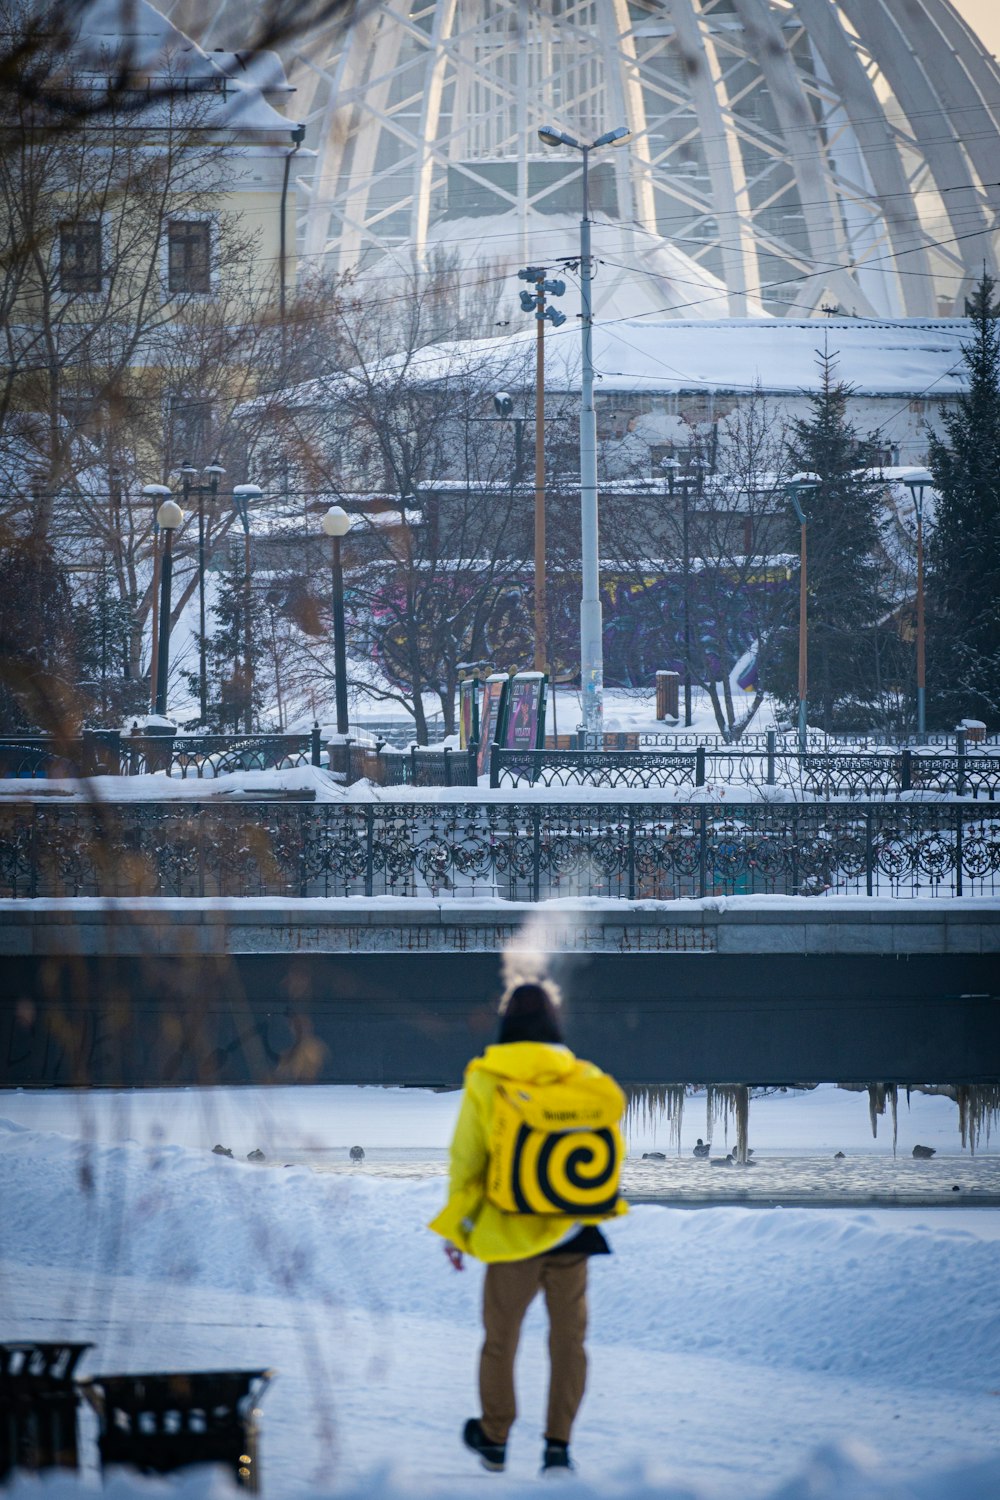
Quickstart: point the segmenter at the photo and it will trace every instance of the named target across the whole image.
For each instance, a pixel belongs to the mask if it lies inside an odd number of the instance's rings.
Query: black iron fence
[[[133,896],[310,896],[491,897],[531,901],[564,896],[665,899],[735,894],[848,894],[954,896],[996,894],[1000,885],[1000,818],[961,803],[685,804],[622,800],[602,802],[351,803],[323,804],[246,803],[221,808],[172,803],[32,804],[0,807],[0,895],[7,897]]]
[[[585,785],[603,788],[695,788],[719,785],[753,788],[780,786],[816,798],[890,796],[916,791],[994,799],[1000,786],[1000,755],[969,753],[946,755],[906,749],[896,753],[870,754],[798,753],[777,749],[772,741],[763,754],[733,748],[711,750],[701,746],[688,751],[643,750],[612,752],[561,750],[520,751],[494,748],[491,761],[491,787],[500,788],[528,785],[549,787]]]
[[[777,749],[798,750],[798,735],[796,730],[763,731],[744,733],[736,740],[721,733],[692,730],[635,730],[631,737],[638,749],[692,750],[701,746],[707,749],[733,748],[738,750],[765,752],[770,741],[777,740]],[[968,732],[959,730],[928,733],[921,739],[916,733],[903,735],[876,732],[826,732],[812,729],[807,732],[806,752],[837,751],[884,751],[888,745],[894,749],[925,747],[943,752],[955,753]],[[1000,736],[984,734],[979,742],[1000,749]]]
[[[86,731],[78,738],[62,740],[48,736],[13,736],[0,738],[0,777],[25,779],[106,775],[132,775],[159,771],[184,779],[208,778],[230,772],[321,764],[322,746],[318,724],[310,732],[294,734],[160,734],[144,732]]]

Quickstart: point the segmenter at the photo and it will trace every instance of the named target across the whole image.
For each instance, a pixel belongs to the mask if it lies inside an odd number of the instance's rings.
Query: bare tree
[[[667,457],[664,480],[656,484],[656,494],[607,494],[604,499],[604,547],[636,584],[635,609],[645,608],[664,634],[664,651],[672,635],[680,669],[708,694],[719,730],[729,740],[738,740],[756,716],[763,700],[759,671],[788,609],[786,546],[788,539],[783,433],[775,410],[757,389],[712,433],[692,432],[691,442]],[[757,675],[747,674],[745,696],[737,698],[733,678],[755,658]]]

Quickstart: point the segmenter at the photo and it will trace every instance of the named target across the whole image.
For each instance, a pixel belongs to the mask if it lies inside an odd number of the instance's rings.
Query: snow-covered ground
[[[484,1476],[457,1441],[463,1419],[474,1412],[480,1268],[453,1274],[424,1224],[440,1203],[443,1183],[283,1166],[282,1149],[301,1160],[310,1151],[444,1149],[458,1097],[397,1090],[293,1089],[159,1093],[0,1094],[0,1327],[3,1337],[92,1339],[96,1346],[83,1372],[269,1366],[278,1374],[263,1403],[264,1494],[274,1497],[332,1494],[355,1497],[521,1495],[535,1490],[545,1373],[544,1313],[529,1313],[518,1371],[522,1407],[505,1477]],[[615,1256],[593,1263],[589,1388],[573,1445],[581,1476],[565,1495],[804,1500],[993,1500],[1000,1491],[1000,1211],[964,1207],[944,1210],[684,1209],[640,1206],[610,1230]],[[872,1142],[865,1097],[826,1089],[754,1101],[750,1136],[758,1151],[888,1153],[886,1132]],[[916,1096],[900,1118],[900,1155],[914,1138],[959,1158],[955,1106],[945,1098]],[[631,1136],[630,1152],[668,1146],[668,1126],[648,1121]],[[704,1104],[685,1110],[682,1150],[704,1131]],[[60,1478],[45,1487],[14,1487],[14,1495],[76,1493]],[[259,1145],[269,1157],[264,1168],[239,1160]],[[210,1154],[217,1140],[234,1149],[235,1161]],[[207,1495],[199,1480],[181,1491]]]

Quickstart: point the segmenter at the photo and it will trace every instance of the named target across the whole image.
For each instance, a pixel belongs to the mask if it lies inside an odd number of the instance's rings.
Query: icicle
[[[737,1162],[746,1163],[748,1147],[749,1087],[744,1085],[710,1087],[707,1092],[707,1139],[712,1140],[714,1124],[720,1119],[723,1124],[726,1144],[728,1145],[728,1130],[730,1113],[734,1116],[736,1135],[735,1155]]]
[[[886,1097],[884,1084],[877,1083],[868,1085],[869,1105],[870,1118],[873,1138],[877,1138],[877,1117],[885,1114],[885,1107]]]
[[[745,1164],[747,1160],[748,1148],[749,1100],[749,1090],[747,1086],[742,1085],[734,1089],[734,1109],[736,1129],[736,1158],[739,1163]]]
[[[1000,1120],[1000,1085],[961,1085],[955,1091],[959,1109],[959,1122],[963,1149],[968,1141],[970,1151],[973,1155],[982,1138],[988,1146],[993,1126]]]
[[[635,1087],[626,1090],[628,1100],[625,1123],[626,1134],[630,1135],[638,1130],[648,1128],[655,1129],[665,1118],[670,1128],[670,1144],[680,1153],[680,1139],[685,1091],[685,1085]]]
[[[888,1087],[887,1093],[890,1106],[892,1123],[892,1138],[893,1156],[896,1156],[897,1148],[898,1126],[897,1110],[898,1100],[898,1087],[894,1084]]]

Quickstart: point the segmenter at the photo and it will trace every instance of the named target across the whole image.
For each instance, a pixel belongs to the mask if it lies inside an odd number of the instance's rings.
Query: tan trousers
[[[504,1444],[516,1416],[514,1365],[523,1318],[539,1289],[544,1293],[549,1321],[550,1380],[545,1437],[569,1443],[572,1425],[584,1393],[587,1364],[584,1343],[587,1321],[587,1255],[561,1254],[542,1255],[516,1262],[489,1264],[485,1273],[483,1312],[485,1335],[480,1361],[480,1389],[483,1431],[491,1441]]]

